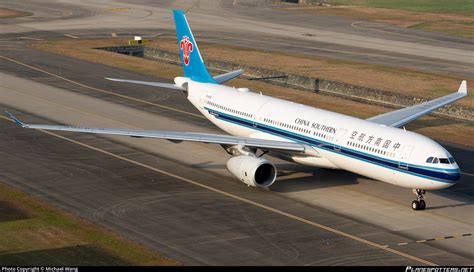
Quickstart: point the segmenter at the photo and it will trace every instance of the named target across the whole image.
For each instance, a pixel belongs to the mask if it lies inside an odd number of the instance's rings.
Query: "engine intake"
[[[227,163],[227,167],[230,172],[234,175],[241,181],[246,184],[253,187],[260,187],[264,188],[268,187],[272,185],[276,179],[277,175],[277,171],[275,166],[270,162],[262,158],[259,158],[243,155],[231,157]]]

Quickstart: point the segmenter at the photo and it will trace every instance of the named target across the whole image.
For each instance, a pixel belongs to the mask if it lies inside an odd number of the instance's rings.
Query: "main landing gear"
[[[415,210],[423,210],[426,208],[426,204],[424,200],[424,195],[426,192],[426,190],[418,189],[412,189],[413,193],[417,196],[417,200],[414,200],[412,203],[412,209]]]

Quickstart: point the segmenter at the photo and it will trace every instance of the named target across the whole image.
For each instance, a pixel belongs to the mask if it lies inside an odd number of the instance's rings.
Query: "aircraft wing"
[[[111,135],[118,135],[142,138],[156,138],[169,140],[173,142],[190,141],[194,142],[211,143],[223,145],[238,145],[263,149],[264,150],[276,150],[298,152],[304,153],[306,149],[310,150],[310,147],[297,143],[272,140],[257,139],[245,137],[238,137],[226,135],[186,132],[170,131],[160,131],[138,130],[130,129],[108,128],[94,128],[54,125],[41,125],[27,124],[21,121],[10,113],[5,113],[19,125],[24,128],[59,131],[64,131]],[[311,152],[315,153],[314,149],[311,148]]]
[[[396,127],[400,127],[425,115],[445,105],[449,104],[462,98],[467,95],[467,84],[465,80],[463,80],[457,92],[429,101],[413,106],[397,110],[379,115],[366,119],[367,120],[376,123],[382,124],[387,126]]]

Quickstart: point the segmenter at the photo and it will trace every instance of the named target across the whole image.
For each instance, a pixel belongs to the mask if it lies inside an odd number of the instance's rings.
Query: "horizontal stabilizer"
[[[232,71],[227,73],[216,76],[214,78],[215,81],[220,84],[235,78],[239,76],[243,73],[243,69],[239,69],[239,70]]]
[[[147,81],[129,80],[124,79],[108,78],[106,77],[104,78],[111,81],[122,82],[137,84],[151,86],[165,88],[177,90],[186,91],[186,89],[171,83],[151,82]]]

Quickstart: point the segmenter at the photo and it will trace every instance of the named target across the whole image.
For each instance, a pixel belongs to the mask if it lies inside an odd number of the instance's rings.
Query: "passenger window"
[[[426,163],[432,163],[434,158],[433,157],[429,157],[426,161]]]
[[[437,164],[439,162],[438,158],[434,158],[433,160],[433,164]]]

